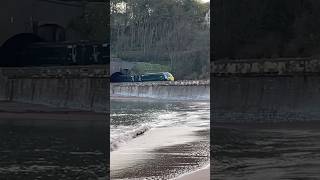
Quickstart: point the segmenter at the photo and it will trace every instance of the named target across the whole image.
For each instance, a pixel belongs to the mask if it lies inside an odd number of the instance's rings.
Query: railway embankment
[[[0,101],[12,101],[36,104],[39,104],[63,108],[69,108],[83,110],[103,112],[107,111],[109,104],[109,94],[108,90],[109,82],[109,75],[107,69],[110,69],[105,65],[92,65],[88,66],[61,66],[39,67],[7,68],[0,68]]]

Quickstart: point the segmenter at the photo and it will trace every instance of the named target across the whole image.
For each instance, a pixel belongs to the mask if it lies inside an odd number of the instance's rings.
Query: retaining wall
[[[284,59],[225,61],[214,62],[213,71],[211,75],[213,83],[211,91],[211,109],[212,121],[227,122],[268,122],[291,121],[301,121],[320,120],[320,61],[315,59],[308,59]]]
[[[158,99],[171,100],[210,100],[210,85],[209,81],[186,81],[164,82],[148,82],[126,83],[112,83],[110,87],[110,95],[113,96],[136,97],[154,98]]]
[[[62,67],[56,66],[58,67],[40,67],[18,68],[4,68],[0,69],[0,100],[17,101],[38,104],[43,104],[58,107],[62,107],[96,111],[106,111],[109,105],[109,94],[108,90],[109,86],[109,82],[107,72],[107,66],[78,66]]]

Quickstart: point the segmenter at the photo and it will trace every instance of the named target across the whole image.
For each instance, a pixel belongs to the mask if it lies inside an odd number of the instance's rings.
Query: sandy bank
[[[175,179],[176,180],[210,180],[210,166],[208,166],[204,168],[187,174],[181,176]]]
[[[0,121],[23,120],[60,120],[69,120],[86,121],[90,120],[91,121],[105,121],[107,118],[107,114],[103,113],[99,113],[87,111],[78,110],[62,108],[56,108],[43,105],[39,105],[24,103],[4,101],[0,101]]]

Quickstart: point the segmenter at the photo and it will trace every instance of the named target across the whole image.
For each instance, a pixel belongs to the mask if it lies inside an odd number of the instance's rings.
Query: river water
[[[261,180],[278,179],[294,180],[303,179],[319,179],[320,161],[320,122],[289,122],[287,123],[250,123],[240,124],[212,123],[212,161],[213,165],[211,177],[216,180],[233,179],[257,179]]]
[[[35,120],[36,114],[33,118],[20,120],[7,119],[8,121],[0,120],[0,180],[38,180],[42,179],[49,180],[91,180],[106,179],[106,148],[109,148],[106,144],[106,126],[105,121],[96,122],[89,119],[84,121],[70,120],[65,121],[60,119],[44,120]]]
[[[210,108],[209,101],[197,101],[199,102],[185,101],[181,102],[177,101],[169,101],[141,98],[111,98],[110,152],[111,150],[110,171],[111,179],[170,179],[206,166],[209,162],[209,132],[210,122],[209,118]]]

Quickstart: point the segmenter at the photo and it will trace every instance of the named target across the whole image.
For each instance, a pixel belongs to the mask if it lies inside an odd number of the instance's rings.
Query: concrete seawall
[[[247,76],[252,75],[250,76],[273,75],[298,75],[315,74],[320,73],[320,60],[312,58],[280,58],[278,59],[252,59],[230,60],[222,60],[211,63],[211,73],[214,73],[215,76]]]
[[[220,122],[269,122],[292,121],[301,121],[320,120],[320,61],[313,59],[290,59],[286,60],[282,59],[281,60],[231,61],[222,61],[215,63],[213,71],[211,75],[213,81],[212,92],[211,116],[213,121]],[[254,68],[259,64],[260,68]]]
[[[106,111],[109,105],[109,96],[108,89],[109,84],[107,72],[107,66],[71,66],[69,67],[41,67],[19,68],[4,68],[0,69],[0,100],[5,100],[48,105],[52,106],[94,111]]]
[[[209,81],[176,81],[174,82],[160,82],[126,83],[112,83],[110,87],[110,96],[138,97],[154,98],[158,99],[177,100],[210,100],[210,85]]]

